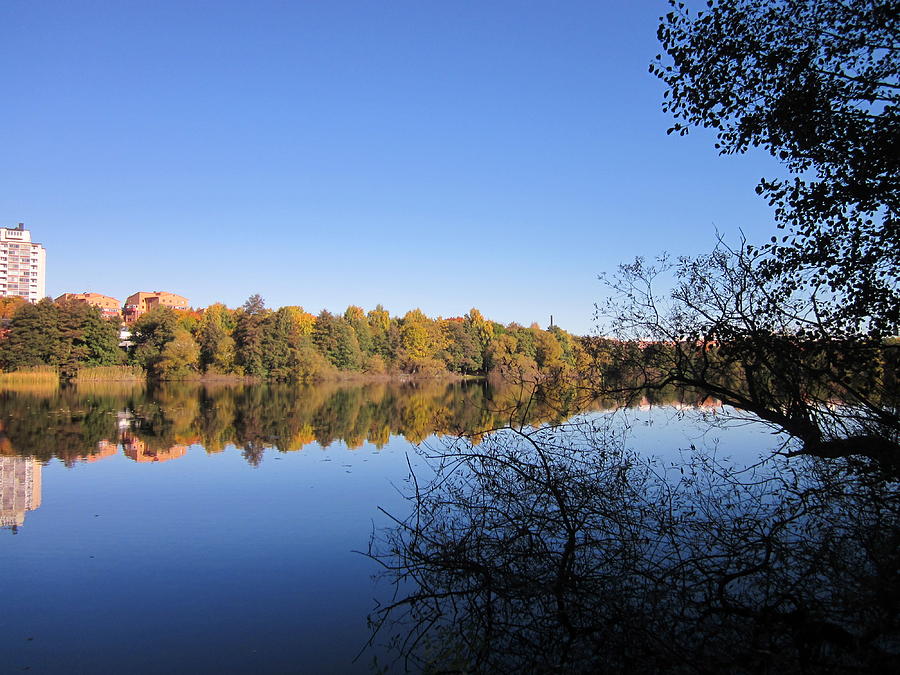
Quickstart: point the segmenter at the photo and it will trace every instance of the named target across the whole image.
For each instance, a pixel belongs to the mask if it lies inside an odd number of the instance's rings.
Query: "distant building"
[[[126,322],[131,323],[137,320],[141,315],[158,307],[167,307],[177,310],[188,310],[190,306],[188,299],[182,296],[167,292],[156,291],[154,292],[138,292],[128,297],[125,303],[123,314]]]
[[[37,509],[41,503],[41,489],[42,467],[41,462],[32,458],[0,456],[0,527],[16,529],[24,524],[25,515],[27,511]]]
[[[94,306],[99,308],[102,315],[107,318],[116,319],[121,319],[121,302],[115,298],[97,293],[89,292],[82,293],[66,293],[56,298],[56,303],[65,302],[79,302]]]
[[[31,232],[25,229],[22,222],[15,228],[0,227],[0,297],[19,296],[33,303],[43,298],[45,294],[46,253],[42,245],[31,241]]]

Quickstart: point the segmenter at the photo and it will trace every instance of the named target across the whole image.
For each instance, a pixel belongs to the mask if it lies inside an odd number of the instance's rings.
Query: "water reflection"
[[[430,436],[468,435],[478,444],[484,437],[480,432],[513,424],[559,422],[582,410],[616,407],[620,402],[587,400],[572,389],[559,388],[538,393],[529,388],[478,382],[449,382],[427,381],[304,386],[274,385],[209,385],[173,383],[149,387],[143,383],[87,383],[75,386],[30,386],[0,391],[0,457],[3,461],[0,488],[3,527],[17,528],[23,524],[25,512],[40,506],[41,463],[57,458],[70,467],[77,462],[94,462],[120,454],[138,463],[163,463],[186,456],[190,446],[200,446],[208,453],[220,453],[230,446],[239,450],[250,465],[259,465],[267,450],[292,453],[312,444],[325,448],[338,441],[355,450],[367,442],[380,449],[395,435],[417,444]],[[634,401],[637,406],[662,403],[698,405],[704,398],[672,390]]]
[[[867,465],[774,456],[745,468],[696,451],[671,464],[628,451],[612,427],[568,427],[493,434],[479,448],[463,440],[424,451],[435,477],[413,483],[410,515],[397,514],[395,525],[375,533],[368,554],[382,565],[390,586],[371,620],[408,670],[433,672],[896,672],[900,659],[898,544],[900,537],[900,504],[896,483]]]
[[[0,528],[8,528],[16,532],[24,523],[26,512],[37,509],[41,503],[41,488],[42,464],[33,458],[0,456]]]
[[[355,450],[367,442],[381,449],[396,434],[416,444],[431,436],[470,434],[514,424],[535,424],[562,421],[582,410],[617,406],[613,401],[584,401],[574,390],[559,389],[535,395],[530,389],[476,382],[417,381],[306,386],[270,385],[206,385],[175,383],[153,387],[140,384],[93,383],[69,387],[0,391],[0,456],[31,456],[45,462],[55,457],[70,465],[78,461],[95,461],[116,454],[118,448],[136,462],[163,462],[184,456],[191,445],[200,445],[209,453],[218,453],[230,445],[240,450],[251,465],[260,463],[268,449],[284,452],[298,451],[313,443],[325,448],[338,441]],[[635,403],[672,403],[684,401],[685,394],[671,391]],[[688,397],[691,405],[702,401],[696,397]]]
[[[184,672],[293,672],[301,662],[309,672],[352,672],[366,669],[371,653],[350,664],[369,636],[365,618],[370,609],[372,561],[349,552],[363,547],[372,528],[389,524],[377,507],[402,517],[405,506],[397,491],[409,474],[408,443],[436,434],[453,443],[460,432],[494,429],[519,421],[558,421],[583,408],[576,393],[559,391],[538,395],[524,412],[518,405],[524,392],[483,383],[382,383],[362,385],[289,386],[104,386],[0,392],[0,459],[24,476],[31,466],[31,481],[0,482],[6,527],[28,525],[17,538],[5,537],[0,565],[25,582],[4,598],[12,654],[6,661],[48,672],[153,672],[159,663],[135,664],[136,655],[163,653]],[[434,491],[413,550],[411,575],[421,574],[423,590],[471,590],[469,616],[428,635],[429,663],[446,672],[472,665],[461,645],[496,645],[495,660],[474,665],[501,672],[516,670],[500,653],[538,656],[542,647],[564,647],[577,654],[615,637],[632,635],[635,645],[662,620],[618,624],[619,615],[604,615],[601,600],[622,589],[620,608],[642,601],[636,590],[646,589],[651,614],[673,598],[662,591],[679,580],[659,557],[637,572],[659,575],[657,587],[639,586],[640,575],[619,575],[643,549],[662,555],[666,548],[640,549],[638,500],[623,500],[622,480],[637,477],[611,455],[580,453],[552,459],[553,482],[540,484],[542,465],[523,463],[529,472],[516,478],[511,464],[494,470],[489,460],[507,431],[478,436],[470,446],[473,468],[484,471],[481,485],[441,505]],[[593,560],[602,515],[623,526],[619,544],[610,526],[606,556]],[[566,557],[568,531],[547,495],[564,500],[576,539],[575,553]],[[672,395],[641,399],[635,404],[701,403],[700,397]],[[168,626],[173,630],[137,635],[128,627],[142,623]],[[518,635],[533,643],[530,653],[500,630],[521,625]],[[472,476],[447,465],[445,489]],[[668,448],[678,444],[649,426],[638,429]],[[40,504],[41,464],[57,458],[42,471],[47,491],[40,512],[27,513]],[[678,417],[666,409],[663,415],[628,413],[632,420]],[[645,522],[664,509],[650,500]],[[40,584],[43,590],[38,603],[25,591]],[[403,539],[381,552],[405,552]],[[558,626],[564,618],[573,628],[572,638]],[[379,666],[388,664],[385,653],[375,648]],[[399,573],[397,558],[380,558]],[[593,408],[615,407],[616,402],[594,402]],[[309,450],[339,443],[324,453]],[[567,612],[555,611],[558,598]]]
[[[121,437],[122,446],[125,456],[139,463],[154,462],[163,462],[182,457],[187,453],[188,445],[178,444],[164,449],[148,447],[146,442],[134,434],[129,432],[124,432]],[[98,458],[97,453],[90,458]],[[101,444],[106,442],[102,440]]]

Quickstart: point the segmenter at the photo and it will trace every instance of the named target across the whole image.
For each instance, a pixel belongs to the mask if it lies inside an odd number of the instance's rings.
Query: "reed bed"
[[[49,366],[37,366],[39,367],[27,368],[9,372],[0,373],[0,385],[5,386],[34,385],[58,385],[59,381],[59,373],[56,367]]]
[[[146,373],[142,368],[133,366],[103,366],[79,369],[72,381],[77,383],[94,382],[134,382],[146,380]]]

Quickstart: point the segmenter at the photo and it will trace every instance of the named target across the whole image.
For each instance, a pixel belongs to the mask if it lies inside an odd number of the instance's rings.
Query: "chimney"
[[[20,222],[18,223],[18,227],[17,229],[21,231],[25,229],[24,227],[24,223]]]

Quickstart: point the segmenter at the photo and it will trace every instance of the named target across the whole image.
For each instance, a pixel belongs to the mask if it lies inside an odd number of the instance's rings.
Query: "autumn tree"
[[[197,374],[199,367],[200,349],[190,332],[178,326],[174,332],[171,339],[163,347],[159,357],[153,365],[153,374],[161,379],[180,379]]]
[[[263,297],[259,294],[252,294],[239,309],[246,314],[253,315],[263,314],[266,310],[266,306]]]
[[[431,333],[428,326],[429,320],[418,308],[408,312],[404,315],[400,331],[401,335],[401,344],[406,356],[411,359],[425,359],[432,355]]]
[[[21,305],[25,304],[25,299],[19,296],[8,296],[0,298],[0,319],[7,319],[12,317]]]
[[[373,353],[373,343],[372,332],[366,315],[363,309],[359,306],[351,305],[345,311],[344,316],[344,320],[350,324],[356,334],[358,344],[360,349],[364,355],[369,355]]]
[[[417,308],[406,313],[399,325],[400,349],[398,356],[401,368],[407,372],[428,375],[436,375],[446,370],[444,363],[437,358],[437,354],[443,349],[443,336],[438,325]]]
[[[292,329],[297,337],[301,338],[304,337],[311,338],[314,330],[315,320],[316,316],[308,312],[301,306],[287,306],[282,308],[289,313],[293,325]]]
[[[492,323],[486,320],[480,311],[473,307],[465,317],[466,323],[474,332],[483,350],[486,350],[494,336],[494,329]]]
[[[491,374],[498,375],[510,382],[518,384],[527,383],[536,383],[539,378],[539,369],[536,360],[521,350],[519,342],[511,332],[502,332],[491,341],[485,353],[484,366]]]
[[[564,354],[563,348],[557,338],[555,333],[539,330],[533,332],[535,343],[535,360],[539,368],[547,368],[561,365]]]
[[[197,332],[197,339],[200,350],[200,363],[203,370],[207,371],[211,370],[226,373],[232,372],[235,366],[236,348],[232,335],[235,325],[233,313],[222,303],[215,303],[204,310]]]

